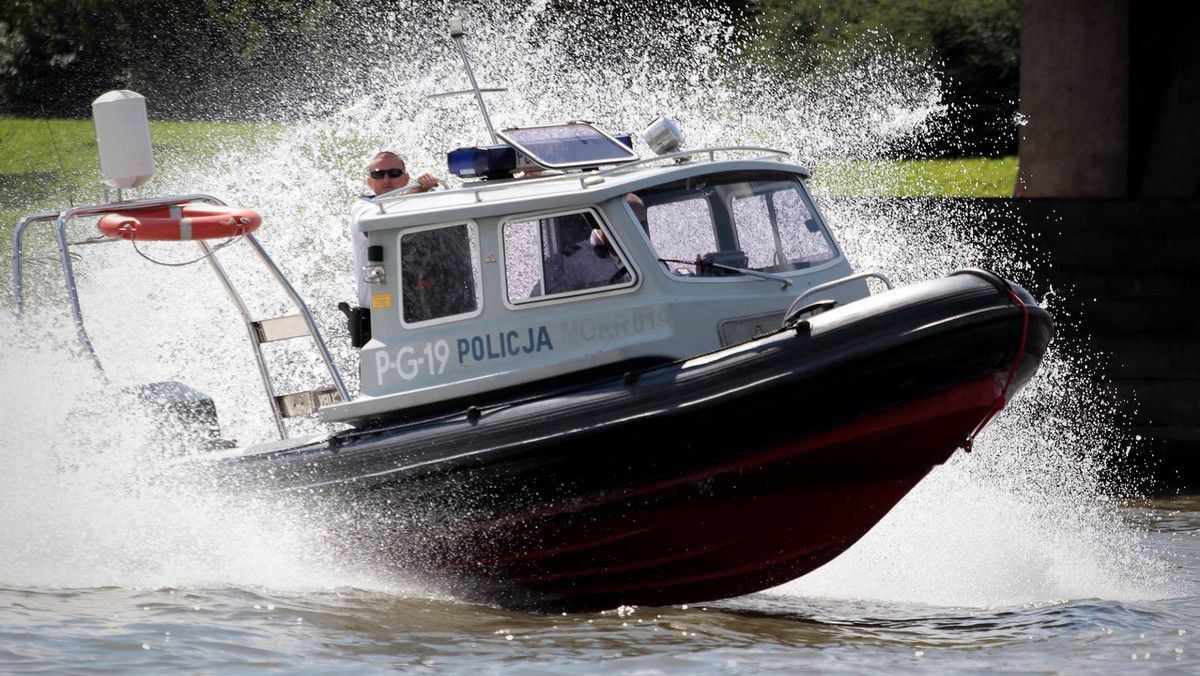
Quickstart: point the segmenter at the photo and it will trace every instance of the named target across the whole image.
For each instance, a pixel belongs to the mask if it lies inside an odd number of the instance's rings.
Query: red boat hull
[[[336,536],[354,552],[464,600],[535,610],[591,610],[630,604],[651,605],[703,602],[767,589],[809,572],[843,552],[866,533],[930,471],[961,447],[1034,375],[1054,331],[1051,319],[1024,291],[986,273],[970,272],[915,285],[818,315],[795,327],[701,356],[564,386],[511,394],[505,398],[362,427],[305,446],[231,456],[222,465],[234,480],[300,493],[331,510],[339,525]]]
[[[864,535],[935,466],[945,461],[998,402],[1003,384],[988,376],[803,439],[779,445],[667,481],[560,506],[451,527],[445,531],[437,579],[453,580],[454,593],[504,604],[541,607],[602,608],[625,604],[660,605],[740,595],[775,586],[807,573],[836,557]]]

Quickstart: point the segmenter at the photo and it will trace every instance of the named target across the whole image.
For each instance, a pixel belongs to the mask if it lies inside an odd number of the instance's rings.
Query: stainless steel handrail
[[[97,369],[103,374],[103,368],[85,329],[66,236],[66,228],[69,221],[76,216],[138,210],[200,201],[220,205],[226,205],[219,198],[203,194],[185,195],[75,207],[59,212],[36,214],[22,219],[14,234],[14,289],[17,317],[21,317],[24,308],[23,291],[23,237],[27,228],[37,222],[57,220],[56,237],[73,317],[79,337]],[[247,307],[214,254],[216,250],[200,239],[197,244],[243,319],[254,351],[257,365],[278,431],[283,439],[287,439],[287,431],[254,323]],[[322,337],[309,308],[253,235],[247,234],[244,238],[299,310],[308,328],[311,337],[343,401],[349,401],[349,393]]]
[[[881,280],[889,290],[894,288],[893,282],[881,273],[871,271],[851,275],[812,287],[801,294],[794,300],[784,314],[781,326],[786,327],[795,319],[794,315],[801,308],[801,304],[806,298],[838,286],[856,281],[874,278]]]
[[[758,152],[766,154],[752,159],[764,159],[781,160],[791,155],[787,151],[757,146],[721,146],[676,152],[638,160],[595,171],[574,175],[565,173],[542,177],[467,187],[463,186],[446,191],[429,191],[394,195],[393,193],[411,188],[407,186],[369,200],[370,203],[379,205],[379,213],[385,213],[384,205],[400,201],[450,193],[472,194],[477,202],[481,202],[481,194],[521,185],[524,186],[561,180],[566,176],[581,182],[579,187],[584,188],[599,182],[594,179],[598,177],[629,170],[658,161],[679,159],[708,154],[710,161],[714,161],[716,152]]]
[[[23,294],[23,238],[26,228],[37,222],[56,220],[57,225],[55,233],[64,274],[64,279],[71,305],[72,316],[80,339],[97,369],[103,374],[103,370],[83,323],[66,234],[66,227],[69,220],[77,216],[111,212],[120,209],[139,209],[199,200],[221,202],[208,195],[196,194],[144,200],[135,203],[120,202],[74,207],[58,212],[48,212],[27,217],[20,222],[14,234],[14,291],[18,319],[22,316],[24,307]]]
[[[198,242],[202,251],[206,254],[205,259],[213,270],[231,300],[237,309],[247,330],[248,338],[253,348],[255,360],[264,388],[268,397],[270,408],[276,427],[281,439],[287,439],[287,431],[271,380],[268,367],[248,308],[232,284],[219,261],[212,255],[213,251],[204,240]]]
[[[68,218],[80,215],[111,212],[120,209],[137,209],[168,205],[200,200],[220,204],[224,204],[212,196],[200,194],[145,199],[134,202],[117,202],[77,207],[67,210],[70,214]],[[14,234],[14,289],[18,317],[23,312],[23,237],[25,229],[35,222],[57,220],[68,212],[49,212],[25,217],[19,224]]]
[[[247,306],[233,285],[223,267],[213,254],[214,250],[202,239],[199,244],[208,262],[241,316],[254,352],[255,361],[268,398],[272,416],[281,439],[288,438],[284,417],[276,394],[254,322]],[[349,401],[349,395],[343,380],[335,365],[309,309],[282,272],[251,233],[244,238],[299,310],[309,330],[312,339],[343,401]]]
[[[14,292],[16,304],[16,315],[20,319],[23,309],[23,297],[22,288],[23,268],[22,264],[23,236],[25,229],[34,222],[53,220],[58,217],[58,212],[48,212],[40,214],[29,215],[20,221],[14,233],[13,264],[14,286]]]
[[[715,152],[756,152],[765,153],[766,155],[750,159],[770,159],[778,161],[791,156],[789,152],[773,148],[754,146],[719,146],[674,152],[634,161],[599,170],[588,174],[588,176],[600,176],[612,173],[618,173],[658,161],[669,160],[675,160],[692,157],[696,155],[708,154],[710,162],[715,160]]]
[[[349,401],[349,394],[342,378],[334,365],[333,360],[307,305],[300,296],[274,261],[267,254],[257,239],[252,235],[247,235],[246,240],[262,261],[272,272],[276,280],[299,310],[306,323],[317,348],[343,401]]]

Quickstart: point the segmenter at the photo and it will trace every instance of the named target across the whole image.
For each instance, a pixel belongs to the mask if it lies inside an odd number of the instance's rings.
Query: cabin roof
[[[471,182],[452,189],[407,195],[383,196],[373,201],[379,207],[373,207],[359,220],[362,231],[369,231],[444,222],[449,220],[484,218],[507,214],[549,210],[583,204],[594,204],[634,191],[698,175],[757,169],[793,173],[805,177],[810,174],[804,167],[779,161],[778,157],[760,156],[746,159],[693,161],[662,166],[620,166],[600,171],[563,173],[541,177]]]

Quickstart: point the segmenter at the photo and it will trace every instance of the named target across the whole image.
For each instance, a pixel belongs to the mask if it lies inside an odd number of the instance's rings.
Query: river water
[[[807,578],[770,592],[694,607],[620,608],[596,614],[547,616],[510,612],[421,595],[398,581],[365,580],[343,570],[296,562],[268,530],[244,551],[193,551],[174,534],[156,532],[153,518],[138,524],[111,524],[114,533],[93,533],[91,538],[127,538],[137,543],[88,553],[43,550],[43,566],[15,581],[12,563],[5,563],[0,595],[0,673],[249,673],[627,673],[650,674],[834,673],[938,673],[985,670],[1019,673],[1108,673],[1131,668],[1150,673],[1195,673],[1200,666],[1200,542],[1200,499],[1175,498],[1115,505],[1105,513],[1112,528],[1138,534],[1137,560],[1115,566],[1109,555],[1129,556],[1096,543],[1089,549],[1062,533],[1045,539],[1047,524],[1007,523],[1003,517],[980,524],[946,506],[942,532],[925,531],[929,507],[906,503],[855,549]],[[935,475],[926,493],[944,488]],[[61,546],[78,548],[79,532]],[[6,551],[16,544],[6,533]]]
[[[993,671],[1055,673],[1137,670],[1188,674],[1200,671],[1200,498],[1145,498],[1139,450],[1109,392],[1092,377],[1102,363],[1082,339],[1055,342],[1038,377],[978,439],[973,454],[959,453],[935,471],[854,548],[822,569],[772,591],[693,607],[627,607],[585,615],[535,615],[466,604],[415,588],[402,571],[372,570],[324,546],[321,525],[296,504],[248,501],[182,480],[166,482],[148,469],[165,456],[195,451],[114,389],[133,384],[177,380],[215,396],[225,436],[247,442],[270,439],[272,429],[239,321],[205,266],[161,267],[149,261],[184,262],[196,254],[169,246],[81,247],[76,269],[85,318],[106,376],[80,354],[54,267],[31,265],[24,328],[4,312],[0,329],[0,673],[332,672],[681,673]],[[777,82],[721,58],[736,49],[729,23],[717,9],[675,10],[648,30],[551,21],[544,2],[522,6],[467,4],[479,30],[470,43],[482,84],[510,88],[490,99],[497,126],[585,118],[616,131],[637,131],[661,112],[677,119],[690,147],[742,144],[779,146],[815,169],[813,187],[853,264],[907,283],[968,266],[987,266],[1034,288],[1046,260],[1032,243],[1008,241],[978,205],[833,200],[821,169],[890,149],[916,149],[940,128],[937,84],[921,64],[864,47],[802,80]],[[433,102],[424,95],[466,87],[455,52],[435,19],[412,13],[348,19],[332,30],[363,30],[379,51],[406,57],[377,60],[368,86],[333,87],[319,114],[219,145],[222,151],[200,155],[161,149],[157,176],[143,195],[205,192],[259,210],[265,218],[259,237],[309,303],[352,389],[356,362],[333,306],[353,293],[346,212],[362,185],[364,161],[381,148],[402,149],[412,169],[441,173],[446,149],[487,141],[470,101]],[[224,261],[257,316],[282,315],[286,305],[249,259],[231,246]],[[300,386],[317,368],[314,358],[278,352],[268,358]],[[46,233],[30,234],[32,257],[54,251]],[[1073,321],[1052,292],[1041,299],[1064,325]],[[29,204],[30,213],[63,205]]]

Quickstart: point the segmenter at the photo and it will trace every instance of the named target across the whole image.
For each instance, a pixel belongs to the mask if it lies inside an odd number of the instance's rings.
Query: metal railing
[[[223,201],[206,194],[185,195],[75,207],[59,212],[51,212],[31,215],[21,220],[14,233],[13,267],[16,314],[21,319],[25,309],[23,280],[24,238],[26,230],[35,223],[56,221],[55,233],[72,315],[79,338],[97,369],[103,374],[103,368],[85,328],[66,232],[69,221],[75,217],[133,211],[196,202],[225,205]],[[274,320],[255,320],[215,255],[216,250],[203,240],[196,240],[206,260],[240,314],[249,335],[256,362],[280,437],[285,440],[288,434],[283,420],[287,415],[288,398],[298,395],[276,396],[261,345],[272,340],[302,336],[305,332],[294,332],[277,337],[270,337],[260,329],[263,323]],[[299,311],[300,316],[334,383],[334,389],[299,393],[314,401],[348,401],[349,394],[308,307],[282,272],[252,234],[241,235]],[[122,241],[117,238],[96,241]]]
[[[808,308],[800,306],[804,300],[819,293],[822,293],[832,288],[856,281],[874,278],[881,280],[889,290],[894,288],[893,283],[884,275],[877,272],[870,271],[850,275],[815,286],[807,290],[795,299],[784,314],[781,326],[786,328],[801,314]]]
[[[588,175],[590,177],[606,175],[630,170],[659,161],[671,160],[678,163],[682,160],[693,159],[697,156],[707,154],[709,162],[716,161],[716,153],[751,152],[764,153],[760,156],[748,158],[752,160],[772,160],[779,161],[791,155],[786,151],[766,147],[750,146],[721,146],[675,152],[642,159],[599,170]]]
[[[787,151],[757,146],[722,146],[676,152],[633,161],[594,171],[579,173],[567,172],[534,178],[505,181],[483,185],[462,186],[444,191],[431,191],[402,194],[392,194],[411,188],[407,186],[369,200],[370,203],[379,205],[379,213],[385,213],[385,205],[402,201],[452,194],[471,195],[474,203],[482,203],[484,194],[501,190],[563,181],[564,177],[569,177],[572,181],[579,181],[579,188],[584,189],[603,182],[605,176],[629,171],[655,162],[688,160],[699,156],[708,155],[708,161],[715,161],[717,153],[753,152],[762,154],[747,159],[781,161],[791,155]]]

